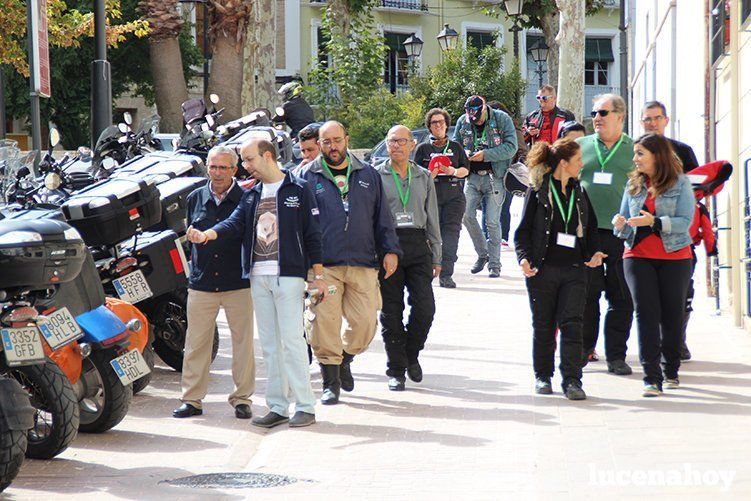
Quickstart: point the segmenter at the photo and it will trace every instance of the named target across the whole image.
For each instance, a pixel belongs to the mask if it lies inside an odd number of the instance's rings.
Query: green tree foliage
[[[428,69],[424,75],[413,77],[410,83],[414,97],[423,100],[425,111],[434,107],[441,107],[447,110],[455,121],[464,111],[464,104],[467,97],[474,94],[481,95],[488,101],[499,101],[507,107],[515,118],[519,118],[520,111],[515,96],[524,94],[526,83],[521,77],[518,66],[515,61],[510,72],[501,72],[505,49],[489,46],[480,51],[470,46],[464,49],[457,48],[445,54],[443,62]]]
[[[51,46],[50,51],[52,95],[50,99],[41,99],[42,124],[53,123],[60,129],[63,147],[70,149],[89,144],[90,121],[91,63],[94,57],[94,40],[90,37],[84,37],[74,46],[61,47]],[[146,38],[128,38],[109,50],[107,55],[111,65],[112,94],[115,99],[127,93],[143,96],[148,104],[153,104],[154,94],[150,65],[148,42]],[[6,103],[8,115],[15,118],[25,118],[29,111],[29,80],[17,72],[6,71]],[[200,65],[202,58],[190,35],[190,27],[186,25],[180,40],[186,77],[193,76],[191,65]],[[122,20],[127,23],[136,21],[140,15],[136,12],[137,0],[122,0]],[[92,7],[92,1],[68,1],[71,5],[84,12]]]
[[[525,28],[534,28],[543,29],[543,24],[542,19],[547,16],[557,13],[558,9],[555,0],[538,0],[536,1],[526,1],[523,6],[522,13],[519,19],[520,25]],[[593,15],[604,6],[604,0],[586,0],[586,15]],[[499,4],[482,10],[484,13],[496,17],[502,17],[506,15],[503,5]]]

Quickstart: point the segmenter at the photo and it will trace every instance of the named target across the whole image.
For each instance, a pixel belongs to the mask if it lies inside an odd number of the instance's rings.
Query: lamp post
[[[209,14],[208,10],[209,6],[209,0],[179,0],[179,3],[194,3],[203,5],[203,23],[202,21],[203,29],[203,54],[204,58],[203,71],[203,95],[205,99],[208,91],[209,73],[210,75],[209,68],[210,56],[208,39],[209,23]]]
[[[402,44],[407,54],[411,73],[416,73],[416,64],[421,54],[424,43],[416,34],[412,33]]]
[[[544,39],[540,38],[529,48],[528,52],[537,65],[536,73],[538,74],[539,82],[539,87],[542,87],[543,83],[543,74],[547,72],[547,71],[543,69],[543,63],[547,61],[547,57],[549,52],[549,48],[545,42]]]
[[[91,80],[92,84],[91,103],[91,144],[93,148],[103,130],[112,124],[112,98],[110,65],[107,59],[105,0],[95,0],[94,5],[95,49],[95,57],[91,67]]]
[[[518,20],[522,13],[524,0],[505,0],[504,2],[507,15],[511,18],[513,24],[510,30],[513,36],[513,50],[515,59],[519,60],[519,46],[518,33],[523,29],[518,25]]]
[[[436,37],[441,48],[442,52],[446,52],[456,48],[458,41],[459,36],[457,32],[447,24],[444,24],[444,28]]]

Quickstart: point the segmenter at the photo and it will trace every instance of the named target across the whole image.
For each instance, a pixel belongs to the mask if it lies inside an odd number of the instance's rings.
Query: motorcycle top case
[[[121,166],[113,173],[113,177],[118,178],[126,177],[131,178],[155,178],[157,184],[176,177],[193,176],[205,177],[207,173],[203,158],[182,152],[168,151],[157,151],[132,159]]]
[[[65,222],[65,219],[60,209],[24,209],[7,213],[5,214],[6,218],[5,220],[26,220],[49,219]]]
[[[160,231],[170,229],[179,234],[185,233],[186,229],[186,203],[188,195],[196,189],[205,185],[208,179],[204,177],[183,177],[172,179],[157,186],[160,194],[162,213],[161,221],[156,225],[150,228],[151,231]]]
[[[43,298],[37,300],[36,305],[42,312],[55,308],[67,307],[71,314],[76,317],[84,313],[95,309],[105,304],[105,295],[101,280],[92,255],[90,251],[86,249],[85,256],[81,270],[77,277],[73,280],[60,285],[51,296]]]
[[[238,149],[250,138],[260,138],[271,142],[276,145],[279,161],[283,165],[293,160],[293,150],[292,141],[289,135],[284,131],[279,130],[273,127],[263,126],[251,126],[239,132],[221,145]]]
[[[0,220],[0,289],[22,288],[31,290],[48,288],[72,280],[79,274],[84,260],[86,247],[82,238],[78,231],[63,222],[43,219],[37,220],[16,220]]]
[[[97,246],[109,246],[114,245],[160,222],[162,212],[158,190],[153,182],[141,179],[131,179],[119,178],[107,180],[80,191],[74,195],[62,205],[62,211],[68,223],[78,229],[88,245]]]
[[[172,230],[157,232],[147,232],[137,237],[135,250],[129,253],[141,261],[144,257],[148,264],[138,269],[142,271],[152,293],[152,297],[157,297],[169,292],[173,292],[178,289],[187,287],[189,273],[188,264],[178,235]],[[120,245],[120,255],[125,255],[133,245],[133,239]]]

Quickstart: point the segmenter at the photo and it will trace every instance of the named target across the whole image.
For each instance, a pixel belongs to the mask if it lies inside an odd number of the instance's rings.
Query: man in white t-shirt
[[[288,422],[290,427],[302,427],[315,423],[315,397],[311,388],[307,351],[303,335],[303,317],[305,282],[309,268],[313,269],[315,280],[310,284],[325,297],[327,286],[323,279],[321,232],[318,221],[318,210],[313,192],[306,182],[278,168],[275,144],[255,137],[243,145],[241,153],[244,168],[259,182],[249,191],[229,218],[204,232],[193,230],[187,236],[194,243],[203,243],[213,239],[239,235],[243,237],[243,273],[250,278],[259,336],[267,368],[267,385],[266,398],[270,413],[252,420],[253,425],[269,428]],[[289,419],[290,395],[295,401],[295,414]]]

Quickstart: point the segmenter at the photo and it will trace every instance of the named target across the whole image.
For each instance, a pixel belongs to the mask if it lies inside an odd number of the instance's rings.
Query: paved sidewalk
[[[178,421],[170,416],[179,396],[179,374],[158,366],[151,386],[135,398],[129,415],[116,429],[101,435],[79,435],[72,447],[53,461],[26,461],[19,477],[5,493],[12,499],[337,499],[615,499],[644,497],[670,499],[751,498],[751,335],[733,327],[729,318],[711,316],[712,302],[703,297],[703,278],[699,279],[696,307],[689,329],[689,345],[695,358],[681,369],[682,388],[655,399],[642,398],[635,329],[632,334],[628,361],[636,371],[631,377],[608,376],[604,362],[592,363],[585,369],[584,386],[590,398],[584,402],[570,402],[561,396],[559,375],[554,379],[554,396],[534,396],[532,389],[530,314],[524,284],[510,251],[504,255],[501,280],[468,274],[474,256],[468,236],[462,235],[456,290],[435,289],[438,314],[421,362],[426,376],[422,384],[407,383],[407,392],[397,393],[387,391],[383,346],[378,335],[369,352],[354,359],[355,392],[343,393],[341,405],[317,408],[317,425],[303,429],[260,430],[234,417],[225,397],[231,388],[229,339],[226,324],[221,323],[222,345],[213,373],[203,416]],[[299,482],[266,489],[216,489],[175,487],[162,482],[192,475],[221,472],[255,472],[290,476]],[[253,413],[264,414],[265,369],[257,343],[259,382]],[[320,378],[314,370],[314,390],[320,395]]]

